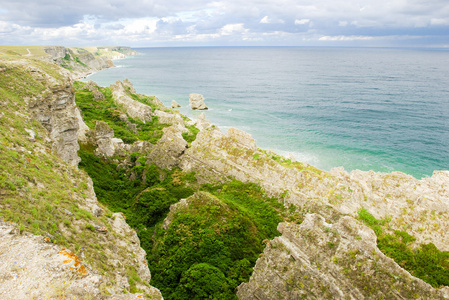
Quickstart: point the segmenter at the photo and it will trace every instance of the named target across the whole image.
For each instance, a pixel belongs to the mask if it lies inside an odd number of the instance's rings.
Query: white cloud
[[[310,23],[310,19],[296,19],[294,23],[296,25],[302,25]]]
[[[449,20],[447,17],[446,19],[440,18],[433,18],[430,20],[430,24],[435,25],[449,25]]]
[[[374,37],[370,36],[345,36],[341,35],[339,36],[324,36],[319,38],[319,41],[356,41],[365,40],[365,41],[374,39]]]
[[[440,44],[449,39],[449,0],[380,0],[376,1],[364,0],[284,0],[275,2],[271,0],[198,0],[135,0],[132,5],[120,0],[79,0],[75,2],[68,0],[47,0],[43,1],[27,0],[1,0],[0,17],[0,30],[2,44],[57,44],[66,45],[111,44],[116,43],[141,46],[182,41],[200,41],[206,43],[208,39],[214,43],[224,42],[255,41],[276,44],[283,38],[282,43],[301,45],[301,41],[321,42],[346,42],[370,40],[376,35],[375,41],[386,40],[411,40],[415,37],[428,41],[437,36]]]
[[[269,16],[266,16],[260,20],[260,23],[265,24],[269,24],[270,22],[269,18],[267,17]]]
[[[146,34],[153,33],[156,31],[158,19],[144,19],[130,20],[126,22],[125,27],[120,31],[126,34],[140,34],[144,33]]]
[[[238,33],[242,33],[248,31],[244,28],[244,24],[242,23],[238,23],[240,24],[228,24],[222,27],[220,31],[220,34],[225,36],[230,35],[232,35]]]

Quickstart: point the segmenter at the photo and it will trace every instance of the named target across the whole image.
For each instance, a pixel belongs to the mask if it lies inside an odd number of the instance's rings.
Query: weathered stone
[[[183,138],[180,131],[173,127],[167,127],[163,129],[163,135],[147,156],[149,162],[154,163],[159,167],[163,169],[171,169],[179,164],[180,159],[181,155],[185,152],[188,144]]]
[[[88,141],[87,133],[88,133],[90,129],[89,128],[85,123],[81,115],[81,112],[77,107],[75,111],[75,116],[77,120],[79,125],[78,134],[78,141],[82,143],[87,143]]]
[[[139,102],[132,99],[128,94],[129,86],[124,85],[121,81],[117,81],[115,85],[110,86],[112,92],[113,98],[115,103],[123,106],[126,110],[127,114],[133,118],[136,118],[140,120],[145,123],[151,120],[152,111],[151,107]]]
[[[208,108],[205,104],[203,95],[194,93],[191,93],[189,96],[189,102],[192,110],[207,110]]]
[[[178,108],[182,106],[174,100],[172,100],[171,105],[172,108]]]
[[[212,126],[212,124],[206,117],[204,113],[201,113],[198,117],[196,124],[197,128],[201,130],[200,131],[208,128]]]
[[[154,115],[158,117],[158,121],[161,123],[172,125],[173,127],[177,127],[175,128],[182,133],[188,132],[188,131],[185,126],[185,122],[179,113],[170,113],[159,110],[154,110]]]
[[[297,299],[318,297],[323,299],[444,299],[447,294],[448,288],[440,290],[432,288],[429,284],[412,276],[391,259],[387,257],[377,248],[376,241],[377,237],[372,230],[351,217],[343,217],[333,224],[326,223],[323,217],[316,214],[307,214],[302,224],[281,223],[278,228],[282,235],[269,242],[262,256],[258,259],[249,283],[243,283],[238,287],[237,296],[241,299],[273,299],[273,295],[282,299]]]
[[[97,147],[95,151],[96,154],[101,154],[109,157],[114,155],[115,151],[114,143],[112,141],[113,136],[114,138],[114,133],[113,129],[108,126],[108,124],[102,121],[97,121],[96,124],[94,132],[95,143]]]
[[[37,68],[30,66],[29,68],[33,77],[40,81],[45,81],[47,85],[47,89],[40,95],[35,98],[29,100],[29,107],[32,113],[33,118],[39,121],[49,132],[53,143],[52,147],[57,155],[70,164],[76,166],[80,160],[77,154],[79,149],[78,140],[79,121],[72,86],[72,82],[67,78],[59,81]]]
[[[86,76],[90,74],[113,66],[112,61],[105,57],[96,57],[91,53],[81,48],[74,48],[70,49],[65,47],[57,46],[50,46],[43,49],[49,56],[48,58],[44,58],[51,62],[55,62],[55,63],[69,67],[71,70],[70,76],[74,79],[78,79]]]

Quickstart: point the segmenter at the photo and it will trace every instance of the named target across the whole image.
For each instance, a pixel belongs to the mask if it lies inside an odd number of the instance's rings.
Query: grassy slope
[[[85,258],[83,260],[105,277],[103,288],[115,283],[114,266],[107,263],[106,249],[125,256],[125,250],[115,244],[117,236],[111,230],[109,219],[112,213],[103,205],[103,216],[95,217],[81,205],[88,196],[87,173],[69,165],[51,153],[51,146],[46,129],[38,122],[31,118],[25,99],[35,97],[46,89],[45,82],[35,80],[27,70],[27,66],[34,65],[51,74],[58,80],[63,80],[56,66],[36,60],[27,59],[19,63],[16,58],[1,55],[0,63],[0,220],[17,223],[21,232],[27,231],[37,235],[42,235],[52,242],[68,248],[78,255],[82,252]],[[108,229],[108,234],[98,233],[95,229],[94,225]],[[32,130],[35,134],[34,141],[27,130]],[[131,267],[129,277],[136,272]],[[137,276],[134,281],[141,281]]]

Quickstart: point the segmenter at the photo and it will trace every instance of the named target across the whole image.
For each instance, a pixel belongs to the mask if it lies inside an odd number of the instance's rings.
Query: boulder
[[[182,106],[174,100],[172,100],[172,101],[171,107],[174,108],[178,108]]]
[[[193,110],[207,110],[208,108],[205,104],[203,95],[194,93],[191,93],[189,96],[189,102],[192,109]]]
[[[123,106],[127,113],[130,117],[138,119],[145,123],[151,121],[152,117],[152,108],[149,106],[135,100],[131,98],[129,94],[129,90],[133,91],[132,86],[130,83],[117,81],[115,84],[110,86],[112,93],[113,99],[116,104]]]
[[[108,124],[102,121],[97,121],[96,124],[94,132],[95,143],[97,144],[97,149],[95,150],[96,154],[102,154],[109,157],[113,155],[114,155],[115,149],[112,139],[114,137],[114,133],[113,129],[108,126]]]
[[[147,155],[149,162],[154,163],[159,167],[163,169],[172,169],[173,167],[178,165],[181,157],[184,153],[188,145],[182,136],[181,132],[174,127],[167,127],[163,129],[163,136],[152,149],[151,153]]]

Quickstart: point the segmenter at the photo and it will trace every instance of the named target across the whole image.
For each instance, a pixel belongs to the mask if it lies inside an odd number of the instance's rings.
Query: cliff
[[[149,297],[160,297],[158,291],[148,285],[150,277],[146,261],[151,269],[151,283],[158,287],[166,299],[186,299],[214,297],[218,299],[298,299],[302,298],[335,299],[449,299],[449,248],[449,171],[435,171],[432,177],[420,180],[399,172],[389,174],[358,171],[347,172],[341,167],[327,172],[259,148],[250,134],[231,128],[225,134],[201,114],[197,121],[190,120],[175,110],[165,107],[157,97],[138,94],[129,81],[117,82],[109,87],[99,87],[94,83],[72,82],[71,77],[103,67],[82,56],[84,50],[50,47],[53,65],[21,55],[19,49],[8,49],[2,57],[1,74],[2,111],[0,115],[2,158],[0,189],[2,197],[0,216],[15,224],[1,226],[2,246],[12,250],[2,252],[4,287],[13,285],[14,276],[25,276],[20,295],[25,295],[31,285],[39,281],[38,291],[55,295],[89,295],[106,298],[124,289],[131,292],[141,291]],[[36,259],[55,270],[49,278],[59,287],[53,291],[37,270],[25,272]],[[26,245],[40,250],[27,257],[16,249],[28,249]],[[129,50],[95,48],[91,53]],[[65,54],[73,64],[61,67]],[[84,69],[77,60],[87,62],[92,68]],[[86,272],[78,275],[81,264]],[[72,277],[68,286],[61,283]],[[69,252],[73,262],[64,258]]]
[[[151,278],[146,259],[146,255],[135,232],[126,223],[122,214],[114,213],[98,202],[91,180],[85,172],[78,169],[78,136],[80,112],[76,106],[70,74],[58,65],[27,57],[19,57],[12,53],[0,56],[0,162],[0,299],[28,299],[32,298],[59,299],[66,297],[72,299],[132,299],[145,296],[152,299],[161,299],[160,292],[148,284]],[[123,292],[132,294],[122,296]]]

